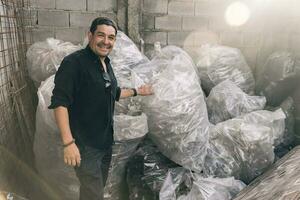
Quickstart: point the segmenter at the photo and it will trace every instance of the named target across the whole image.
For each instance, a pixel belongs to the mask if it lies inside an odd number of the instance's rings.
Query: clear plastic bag
[[[48,109],[48,107],[51,103],[52,92],[55,86],[54,79],[55,79],[55,75],[51,75],[51,76],[41,83],[40,87],[39,87],[37,92],[38,100],[38,104],[37,108],[39,112],[40,118],[42,119],[46,126],[49,131],[53,132],[57,132],[59,131],[56,123],[54,114],[53,110]]]
[[[16,194],[10,192],[6,192],[0,191],[0,200],[27,200],[29,199],[20,196]]]
[[[300,87],[298,87],[294,92],[292,96],[294,102],[295,108],[294,114],[295,120],[295,144],[300,144]]]
[[[36,86],[40,87],[39,86],[41,82],[45,80],[52,75],[55,74],[64,57],[82,48],[82,46],[73,44],[69,42],[65,42],[53,38],[49,38],[45,40],[47,41],[37,42],[30,46],[26,54],[27,60],[27,64],[30,78],[35,82]]]
[[[132,69],[136,67],[141,64],[149,62],[148,58],[140,52],[133,41],[121,31],[118,31],[116,41],[113,49],[109,56],[111,59],[111,63],[116,77],[118,81],[118,85],[122,88],[131,88],[135,87],[132,74]],[[119,114],[121,113],[126,114],[134,112],[139,112],[139,110],[132,109],[129,105],[136,105],[139,109],[140,105],[139,101],[135,98],[127,98],[125,99],[120,99],[116,104],[116,113]]]
[[[285,156],[274,164],[268,171],[256,179],[248,186],[241,192],[240,192],[234,200],[278,200],[298,200],[300,196],[299,187],[299,178],[300,170],[299,166],[300,152],[300,146],[296,147]]]
[[[218,178],[208,177],[206,178],[199,174],[189,172],[181,168],[177,168],[169,171],[166,178],[162,188],[160,192],[160,200],[230,200],[236,196],[246,185],[242,182],[231,177],[227,178]],[[181,194],[185,192],[187,194]]]
[[[133,199],[142,199],[143,195],[147,199],[158,199],[159,192],[166,177],[167,173],[170,168],[175,168],[180,166],[178,165],[167,158],[162,154],[161,154],[157,148],[149,138],[146,138],[140,145],[139,149],[136,151],[135,155],[130,162],[128,166],[127,181],[129,188],[129,196]],[[140,198],[133,198],[138,197]]]
[[[251,112],[256,110],[260,110],[264,109],[266,102],[266,98],[261,96],[250,96],[244,92],[232,82],[229,79],[220,83],[212,89],[207,99],[206,100],[209,117],[211,123],[216,124],[223,121]]]
[[[281,140],[284,133],[285,125],[285,115],[281,109],[279,109],[273,112],[264,110],[256,111],[250,113],[218,124],[210,129],[210,136],[207,150],[207,154],[204,165],[204,173],[208,176],[212,175],[223,178],[233,176],[238,179],[248,183],[261,174],[274,162],[274,145]]]
[[[299,82],[300,74],[300,63],[296,60],[295,56],[288,52],[275,52],[268,57],[265,64],[261,67],[260,71],[261,71],[258,75],[256,86],[256,93],[265,96],[267,99],[267,105],[278,106],[290,95],[291,95],[294,90],[297,86]]]
[[[200,175],[194,173],[193,178],[193,184],[190,192],[185,196],[181,196],[177,199],[180,200],[230,200],[232,199],[246,186],[242,181],[236,180],[232,177],[226,178],[215,178],[211,177],[205,178]]]
[[[111,165],[108,177],[104,191],[106,199],[118,200],[118,199],[122,200],[125,199],[126,181],[126,167],[127,163],[131,157],[134,153],[138,145],[146,134],[147,132],[148,134],[147,118],[145,114],[139,116],[117,115],[114,118],[114,133],[115,143],[113,146],[113,151]]]
[[[208,95],[212,88],[221,82],[225,80],[229,80],[236,84],[241,89],[248,94],[254,94],[255,81],[252,72],[250,68],[247,64],[240,50],[238,49],[225,46],[213,45],[203,45],[197,52],[198,56],[195,62],[197,67],[199,76],[201,79],[203,89]]]
[[[179,164],[187,168],[200,172],[202,169],[203,160],[205,156],[208,129],[210,124],[209,124],[204,95],[200,86],[199,79],[196,73],[194,64],[189,55],[180,48],[173,46],[167,46],[161,50],[161,53],[155,56],[150,63],[140,66],[134,69],[135,74],[146,83],[151,83],[154,91],[153,95],[142,98],[142,109],[148,115],[149,133],[150,137],[158,147],[160,151],[170,159]]]
[[[49,110],[47,107],[50,103],[50,99],[52,95],[52,91],[54,87],[54,75],[53,75],[42,83],[38,90],[39,101],[36,113],[36,130],[34,138],[34,144],[33,151],[34,149],[36,167],[38,172],[55,191],[60,194],[63,199],[68,200],[73,200],[79,198],[79,182],[74,171],[72,167],[68,166],[64,163],[63,154],[63,148],[59,131],[55,121],[53,110]]]
[[[135,116],[131,116],[122,114],[114,116],[114,124],[115,122],[114,130],[115,134],[114,135],[114,140],[117,141],[125,141],[144,137],[148,131],[147,117],[143,112],[141,115]]]
[[[147,57],[141,53],[132,40],[121,31],[118,31],[116,41],[113,49],[109,56],[111,59],[111,63],[113,67],[115,75],[118,81],[119,86],[121,87],[130,88],[135,86],[132,83],[132,78],[131,73],[132,69],[139,65],[139,64],[148,63],[149,61]]]
[[[177,200],[177,197],[181,196],[181,194],[187,194],[191,188],[192,180],[192,179],[189,172],[185,169],[181,167],[177,167],[179,168],[173,168],[168,171],[159,194],[159,200]]]
[[[289,97],[281,103],[280,107],[268,107],[268,106],[265,108],[271,111],[278,110],[276,109],[281,108],[284,113],[286,117],[285,120],[285,129],[283,135],[276,145],[274,151],[278,159],[279,158],[280,158],[290,151],[297,143],[295,139],[296,137],[297,139],[297,135],[295,135],[295,119],[294,112],[295,110],[293,98]]]

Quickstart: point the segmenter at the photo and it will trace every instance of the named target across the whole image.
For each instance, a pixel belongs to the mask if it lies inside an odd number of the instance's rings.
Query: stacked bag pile
[[[300,95],[300,90],[294,87],[299,75],[297,61],[288,53],[276,53],[268,58],[256,83],[253,75],[242,54],[238,49],[217,45],[204,45],[198,51],[198,55],[195,61],[182,49],[176,46],[156,47],[151,60],[145,57],[125,34],[119,30],[115,46],[110,57],[120,87],[138,87],[143,84],[152,84],[154,92],[153,96],[129,98],[116,103],[115,118],[115,139],[116,143],[113,147],[113,156],[105,193],[107,199],[183,200],[201,199],[208,200],[232,199],[248,184],[263,173],[273,164],[277,156],[282,156],[284,151],[293,147],[295,135],[294,127],[300,117],[300,113],[294,112],[294,107],[299,108],[294,104]],[[63,164],[60,135],[55,123],[53,113],[47,109],[54,84],[54,74],[60,64],[52,56],[65,52],[69,53],[80,46],[68,47],[62,42],[55,41],[56,47],[50,45],[48,49],[41,51],[33,45],[28,51],[28,61],[33,81],[43,81],[38,91],[39,102],[37,110],[37,115],[34,151],[36,156],[37,169],[50,185],[60,191],[64,199],[78,199],[79,183],[72,168]],[[44,66],[53,66],[50,71],[44,72]],[[34,57],[38,57],[44,62],[34,62]],[[41,74],[37,79],[34,71]],[[278,96],[278,91],[285,93]],[[46,43],[56,39],[48,39]]]

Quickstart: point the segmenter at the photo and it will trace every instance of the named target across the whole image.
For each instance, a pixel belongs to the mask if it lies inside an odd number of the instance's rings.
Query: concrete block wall
[[[194,58],[200,45],[207,43],[215,43],[239,48],[243,53],[248,63],[253,69],[262,65],[269,54],[276,50],[289,50],[300,56],[300,0],[241,0],[250,8],[250,17],[246,24],[239,27],[232,27],[227,24],[224,17],[226,9],[234,0],[35,0],[34,6],[37,8],[33,14],[35,21],[32,36],[34,41],[44,40],[48,37],[53,37],[75,43],[81,43],[84,37],[92,19],[98,16],[107,16],[113,18],[123,30],[128,31],[135,41],[138,42],[139,36],[132,26],[139,24],[137,30],[145,42],[145,50],[151,50],[155,41],[159,41],[164,45],[176,45],[182,47]],[[128,6],[134,4],[134,9],[130,8],[130,12],[128,12]],[[141,16],[140,22],[137,21],[137,16]],[[122,9],[122,13],[118,12]]]
[[[117,21],[117,0],[34,0],[33,5],[34,9],[30,12],[34,13],[32,36],[33,42],[42,41],[49,37],[52,37],[66,41],[69,41],[75,44],[82,43],[85,36],[93,19],[99,16],[106,16],[111,18]]]
[[[281,50],[288,50],[300,55],[300,1],[296,0],[243,0],[250,10],[250,18],[244,25],[237,27],[230,26],[226,23],[225,14],[227,7],[236,0],[142,0],[142,20],[140,31],[145,43],[145,52],[152,50],[154,42],[158,41],[163,45],[176,45],[184,48],[192,57],[196,56],[196,52],[200,45],[207,43],[215,43],[238,48],[242,51],[250,67],[255,71],[255,68],[261,66],[264,62],[267,56],[274,51]]]

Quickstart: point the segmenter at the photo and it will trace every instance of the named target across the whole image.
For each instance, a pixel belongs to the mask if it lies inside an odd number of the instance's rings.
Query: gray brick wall
[[[242,2],[247,4],[250,10],[250,17],[246,24],[239,27],[232,27],[227,24],[224,16],[227,8],[234,0],[160,0],[156,1],[150,0],[142,0],[142,14],[141,31],[146,43],[146,48],[151,50],[154,40],[160,41],[163,45],[176,45],[184,48],[191,56],[195,55],[195,50],[203,44],[208,43],[214,43],[231,46],[240,49],[243,53],[248,63],[254,71],[256,67],[262,66],[268,55],[277,50],[287,50],[291,51],[300,57],[300,1],[294,0],[289,0],[283,1],[279,0],[267,1],[260,1],[246,0]]]
[[[207,43],[216,43],[230,46],[238,48],[244,53],[249,65],[254,68],[261,65],[269,54],[276,50],[289,50],[300,56],[300,1],[296,0],[287,0],[259,1],[247,0],[243,1],[248,5],[251,12],[251,15],[247,23],[239,27],[231,27],[226,23],[224,15],[227,6],[235,0],[137,0],[136,4],[140,4],[140,11],[141,21],[135,20],[133,24],[139,24],[139,31],[146,44],[146,50],[151,49],[154,42],[159,41],[164,45],[177,45],[185,48],[190,54],[201,45]],[[76,43],[80,43],[85,34],[92,19],[97,16],[107,16],[119,21],[123,30],[133,29],[127,26],[129,21],[128,16],[138,16],[137,14],[127,13],[128,0],[35,0],[35,4],[38,8],[36,11],[36,24],[32,34],[35,41],[44,39],[48,37],[55,37]]]
[[[34,26],[32,33],[32,37],[34,42],[44,40],[49,37],[53,37],[67,41],[73,42],[75,44],[82,43],[86,33],[90,24],[93,19],[99,16],[106,16],[111,18],[117,21],[117,4],[118,0],[34,0],[33,7],[34,5],[37,18],[33,20]]]

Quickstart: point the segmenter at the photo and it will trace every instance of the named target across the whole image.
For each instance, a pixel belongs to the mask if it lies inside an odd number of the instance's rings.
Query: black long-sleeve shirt
[[[106,81],[103,76],[103,67],[98,56],[87,46],[86,48],[73,53],[70,55],[64,58],[55,76],[55,85],[49,108],[50,110],[59,106],[63,106],[68,109],[71,132],[78,145],[85,145],[100,149],[107,149],[113,144],[113,123],[114,103],[119,100],[120,96],[121,90],[117,85],[117,81],[114,74],[108,57],[105,58],[106,67],[111,80],[109,87],[105,87]]]

